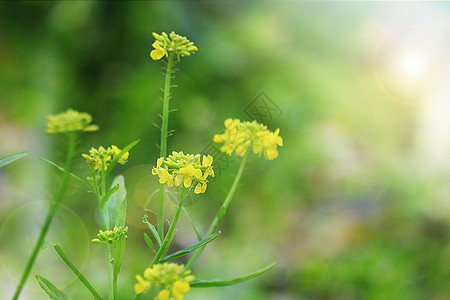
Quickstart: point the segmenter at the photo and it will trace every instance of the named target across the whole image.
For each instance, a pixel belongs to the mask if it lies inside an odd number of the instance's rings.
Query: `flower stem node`
[[[184,299],[184,295],[190,291],[190,284],[195,278],[195,276],[191,275],[191,270],[185,271],[184,266],[173,263],[154,264],[152,267],[145,270],[143,276],[139,275],[135,276],[138,283],[135,284],[134,289],[137,294],[147,293],[151,288],[153,286],[159,287],[159,292],[157,296],[154,300],[180,300]]]
[[[157,160],[157,164],[152,170],[152,175],[158,175],[160,183],[166,183],[169,187],[182,185],[186,188],[194,188],[194,193],[198,194],[206,191],[208,180],[208,176],[214,177],[214,173],[212,165],[213,159],[212,155],[205,156],[204,154],[202,161],[200,154],[192,155],[194,154],[185,154],[182,152],[174,152],[166,158],[161,157]]]
[[[169,57],[170,54],[175,54],[179,62],[180,57],[189,56],[194,52],[199,50],[194,44],[185,37],[179,35],[172,31],[168,36],[164,31],[162,34],[153,33],[155,41],[152,45],[154,49],[150,53],[151,58],[154,60],[159,60],[165,56]]]
[[[128,226],[123,227],[121,226],[117,227],[117,226],[112,230],[107,230],[105,231],[99,230],[99,233],[97,234],[97,238],[92,240],[93,243],[101,243],[114,244],[120,237],[125,236],[126,239],[127,237]]]
[[[91,132],[96,131],[100,128],[97,125],[91,124],[92,118],[90,114],[83,112],[79,112],[72,109],[68,109],[67,111],[58,114],[52,115],[47,116],[48,123],[47,121],[45,132],[49,134],[53,134],[75,132]]]
[[[222,134],[216,134],[214,137],[214,142],[225,144],[221,147],[221,151],[228,154],[234,153],[239,156],[243,157],[248,148],[252,147],[253,153],[261,155],[263,153],[265,158],[269,160],[275,159],[278,155],[277,146],[283,146],[283,140],[279,135],[279,128],[273,132],[269,131],[266,126],[255,121],[249,122],[243,122],[238,119],[230,119],[225,120],[225,132]]]

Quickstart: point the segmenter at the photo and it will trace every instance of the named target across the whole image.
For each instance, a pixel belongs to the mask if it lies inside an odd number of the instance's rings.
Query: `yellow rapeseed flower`
[[[190,283],[195,279],[190,270],[186,271],[184,269],[184,265],[179,265],[175,263],[163,263],[154,265],[150,268],[147,268],[144,272],[144,276],[137,275],[135,279],[139,282],[134,286],[136,294],[140,294],[148,292],[152,286],[157,286],[160,290],[157,297],[153,300],[180,300],[184,299],[184,295],[190,291]]]
[[[200,154],[192,155],[194,154],[185,154],[182,152],[172,152],[166,159],[162,157],[158,158],[156,166],[152,170],[152,175],[158,175],[160,183],[167,183],[169,187],[174,185],[178,187],[182,184],[186,188],[190,188],[195,186],[194,193],[198,194],[206,191],[208,180],[208,176],[214,177],[214,173],[212,165],[213,161],[212,155],[204,156],[202,163]]]
[[[158,60],[162,58],[163,56],[167,55],[167,54],[166,50],[162,47],[160,45],[158,42],[154,42],[152,45],[154,48],[155,49],[151,51],[150,55],[153,60]]]
[[[189,283],[183,280],[178,280],[174,282],[172,289],[172,293],[175,297],[178,300],[183,300],[184,298],[184,294],[188,293],[190,291],[190,287]]]
[[[283,140],[279,135],[279,128],[274,132],[269,131],[266,126],[255,121],[249,122],[242,122],[238,119],[234,119],[228,118],[224,123],[226,128],[224,134],[216,134],[214,137],[214,142],[225,144],[221,147],[221,151],[227,154],[234,153],[239,156],[244,156],[250,146],[252,149],[254,154],[263,154],[266,159],[271,160],[275,159],[278,155],[277,146],[283,146]]]
[[[158,294],[158,296],[154,299],[157,300],[169,300],[170,295],[170,291],[166,289],[161,290]]]
[[[47,118],[48,121],[46,125],[46,133],[51,134],[63,133],[74,132],[89,132],[96,131],[100,128],[97,125],[91,124],[93,118],[89,114],[84,112],[80,112],[70,109],[69,109],[64,112],[57,114],[53,115],[49,115]]]
[[[153,34],[155,41],[152,45],[154,49],[151,51],[150,55],[153,60],[158,60],[166,56],[168,57],[171,54],[175,54],[178,60],[182,57],[186,56],[190,56],[192,52],[198,51],[198,49],[193,42],[189,41],[186,37],[181,36],[172,31],[169,35],[164,32],[160,34],[154,33]]]
[[[126,152],[119,158],[118,163],[119,163],[123,165],[126,163],[129,156],[129,152]],[[122,150],[115,146],[116,145],[111,145],[111,147],[114,152],[114,157],[118,155],[119,155]]]

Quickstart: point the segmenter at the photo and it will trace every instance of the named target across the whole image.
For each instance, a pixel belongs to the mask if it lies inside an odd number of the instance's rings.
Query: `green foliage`
[[[0,160],[0,168],[5,166],[21,158],[30,154],[30,152],[26,151],[25,152],[21,152],[5,157],[1,159]]]
[[[34,276],[38,282],[38,283],[42,289],[46,292],[49,297],[54,300],[69,300],[70,298],[64,293],[60,290],[55,287],[52,283],[43,277],[38,275]]]

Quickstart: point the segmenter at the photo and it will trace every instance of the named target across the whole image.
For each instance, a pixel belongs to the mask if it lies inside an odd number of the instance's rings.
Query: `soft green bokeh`
[[[116,145],[120,148],[139,138],[141,142],[131,151],[128,164],[114,169],[124,174],[128,191],[128,244],[119,281],[120,299],[132,299],[136,273],[140,275],[153,258],[143,239],[142,205],[157,187],[157,179],[150,172],[158,156],[159,131],[151,123],[160,123],[162,78],[161,63],[150,59],[152,32],[174,31],[189,38],[200,48],[196,54],[182,59],[176,74],[171,107],[179,109],[170,115],[169,127],[177,131],[169,138],[168,149],[188,153],[200,153],[218,132],[223,132],[223,121],[230,116],[248,120],[245,109],[262,91],[282,110],[282,114],[265,120],[270,130],[280,129],[285,143],[275,161],[251,158],[228,214],[220,228],[222,235],[209,246],[194,267],[194,274],[201,278],[228,277],[247,273],[277,260],[277,266],[259,278],[236,286],[219,289],[196,289],[186,294],[186,299],[355,299],[448,299],[450,274],[449,216],[450,128],[448,87],[450,54],[446,33],[450,31],[450,3],[244,1],[169,1],[96,2],[92,1],[20,2],[0,2],[0,157],[27,149],[34,154],[0,170],[0,221],[4,234],[0,238],[0,285],[6,300],[13,292],[27,254],[18,250],[25,235],[27,245],[32,243],[31,224],[37,228],[42,220],[36,215],[23,215],[23,223],[6,221],[26,204],[49,199],[60,174],[37,158],[62,161],[63,148],[56,138],[44,135],[45,116],[71,108],[90,113],[101,131],[84,135],[75,171],[81,177],[88,176],[81,155],[92,147]],[[82,247],[97,234],[98,226],[94,215],[96,200],[74,181],[64,202],[84,221],[90,239],[85,238],[76,217],[64,219],[64,236],[57,235],[63,228],[54,222],[49,234],[82,266],[87,255],[88,261],[82,272],[104,296],[107,284],[103,247],[91,243],[89,252]],[[205,232],[237,170],[239,159],[234,157],[230,165],[195,203],[188,207],[200,228]],[[39,274],[52,281],[72,276],[49,248],[37,258],[56,265],[46,271],[39,265]],[[195,236],[187,221],[182,219],[173,250],[188,246],[195,242]],[[31,276],[22,299],[48,299]],[[86,299],[90,296],[78,281],[61,288],[75,299]],[[167,209],[168,219],[174,211],[172,204]],[[67,236],[81,240],[75,246]],[[148,208],[156,209],[154,196]]]

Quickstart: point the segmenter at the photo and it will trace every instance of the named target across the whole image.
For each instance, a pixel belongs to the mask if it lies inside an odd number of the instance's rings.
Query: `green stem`
[[[65,171],[56,194],[55,195],[51,204],[47,215],[37,240],[34,246],[18,285],[12,298],[12,300],[17,300],[26,282],[29,275],[34,264],[40,249],[50,226],[58,205],[59,205],[64,197],[67,186],[69,179],[75,153],[76,139],[75,133],[67,133],[68,145],[68,149],[66,158]]]
[[[166,157],[167,153],[168,124],[169,114],[169,105],[171,84],[171,80],[173,71],[174,61],[174,55],[170,54],[168,57],[168,61],[166,70],[164,87],[163,96],[163,104],[162,121],[161,132],[160,153],[160,157]],[[164,238],[164,216],[165,194],[165,185],[160,183],[159,190],[159,197],[157,219],[157,227],[160,238],[162,241]]]
[[[136,294],[134,300],[138,300],[141,299],[142,295],[143,294]]]
[[[165,254],[170,245],[171,240],[172,241],[176,225],[178,221],[183,205],[183,198],[185,189],[183,185],[181,190],[179,202],[173,219],[170,226],[166,236],[162,244],[154,258],[152,262],[151,266],[160,262],[161,258],[164,257]]]
[[[62,248],[58,245],[53,245],[54,248],[59,255],[68,266],[79,279],[82,283],[91,293],[96,300],[102,300],[101,296],[98,293],[95,289],[86,278],[75,266],[70,260],[67,255],[63,252]]]
[[[227,209],[229,206],[238,186],[244,170],[246,163],[249,149],[246,153],[242,159],[239,167],[238,172],[230,189],[216,216],[209,227],[208,231],[205,235],[205,237],[210,236],[216,229],[226,213]],[[206,245],[198,249],[191,258],[186,265],[185,270],[189,270],[201,254],[206,246]]]
[[[112,300],[116,300],[116,298],[114,286],[114,264],[110,261],[112,261],[112,252],[111,247],[109,244],[105,244],[106,260],[107,265],[108,283],[108,299]]]

